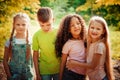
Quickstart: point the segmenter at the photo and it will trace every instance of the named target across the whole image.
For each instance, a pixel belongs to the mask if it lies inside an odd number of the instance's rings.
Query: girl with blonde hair
[[[74,67],[76,66],[83,67],[87,69],[87,74],[89,78],[89,80],[114,80],[113,75],[112,65],[111,58],[110,47],[109,36],[109,32],[107,24],[105,20],[101,17],[97,16],[93,16],[90,20],[88,31],[87,47],[87,63],[82,63],[72,60],[70,60],[68,64],[67,65],[67,66],[69,69]]]

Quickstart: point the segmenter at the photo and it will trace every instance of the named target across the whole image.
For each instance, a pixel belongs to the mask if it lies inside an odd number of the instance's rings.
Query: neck
[[[74,37],[70,39],[74,40],[80,40],[82,38],[78,37]]]
[[[26,34],[16,34],[15,38],[16,36],[16,38],[25,39],[26,38]]]
[[[92,39],[92,43],[99,41],[101,39]]]

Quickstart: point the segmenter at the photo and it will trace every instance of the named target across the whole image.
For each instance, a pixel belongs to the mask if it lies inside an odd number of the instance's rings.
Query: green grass
[[[120,31],[116,31],[110,30],[110,34],[111,46],[112,57],[113,59],[117,59],[120,60]]]

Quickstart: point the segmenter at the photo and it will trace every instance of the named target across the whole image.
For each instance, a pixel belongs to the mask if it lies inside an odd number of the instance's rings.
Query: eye
[[[47,24],[47,26],[51,26],[51,24]]]
[[[80,25],[80,22],[77,22],[77,25]]]
[[[70,27],[74,27],[73,23],[71,26],[70,24]]]
[[[97,28],[97,30],[102,30],[99,28]]]
[[[15,24],[18,26],[20,26],[20,24]]]
[[[44,25],[39,25],[42,27],[44,27]]]
[[[26,26],[26,24],[22,24],[22,26]]]
[[[91,25],[90,29],[94,29],[93,25],[92,27]]]

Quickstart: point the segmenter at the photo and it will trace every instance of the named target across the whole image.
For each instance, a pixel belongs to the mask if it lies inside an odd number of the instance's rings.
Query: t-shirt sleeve
[[[10,43],[10,41],[8,39],[5,43],[5,47],[9,47]]]
[[[100,54],[106,53],[105,52],[105,47],[104,43],[100,43],[96,46],[95,53]]]
[[[35,34],[32,39],[32,50],[37,51],[39,50],[38,39],[37,40],[37,35]]]
[[[64,54],[68,54],[70,49],[68,44],[67,43],[65,44],[64,45],[62,49],[62,53]]]

